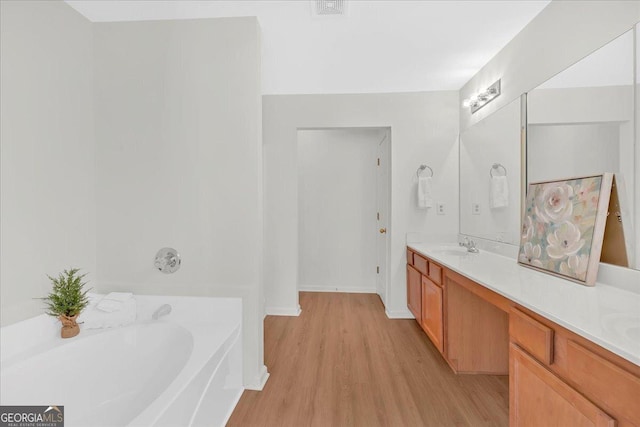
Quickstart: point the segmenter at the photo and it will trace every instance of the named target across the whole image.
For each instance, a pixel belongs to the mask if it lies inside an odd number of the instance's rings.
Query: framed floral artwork
[[[519,264],[584,284],[590,286],[595,285],[602,247],[613,176],[612,172],[600,175],[529,184],[522,225],[520,249],[518,259]]]

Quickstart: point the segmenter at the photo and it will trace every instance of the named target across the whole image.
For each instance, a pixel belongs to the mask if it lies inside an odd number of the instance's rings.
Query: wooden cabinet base
[[[616,421],[611,417],[572,388],[517,346],[511,343],[510,402],[510,426],[515,427],[561,426],[590,427],[616,427]]]
[[[407,305],[412,314],[415,316],[417,322],[421,324],[422,320],[421,315],[422,315],[421,277],[421,273],[411,266],[407,265]]]
[[[461,374],[509,374],[510,427],[536,426],[640,427],[640,366],[634,364],[478,283],[427,258],[410,254],[407,259],[418,260],[420,271],[408,265],[408,302],[420,325],[454,371]]]
[[[472,374],[476,373],[506,375],[509,370],[509,353],[508,314],[470,291],[464,286],[467,279],[461,276],[445,271],[445,278],[446,293],[445,298],[445,340],[446,346],[445,355],[452,369],[457,373],[463,373]],[[478,285],[468,281],[475,286]]]
[[[421,326],[432,342],[440,352],[442,354],[444,350],[443,329],[443,291],[441,287],[437,285],[428,278],[423,276],[422,279],[422,321]]]

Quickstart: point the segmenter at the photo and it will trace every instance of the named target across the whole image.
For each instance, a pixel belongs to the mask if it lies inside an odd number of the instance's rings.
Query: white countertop
[[[593,287],[589,287],[521,266],[515,259],[509,258],[486,251],[475,254],[470,253],[454,254],[463,248],[423,243],[409,243],[408,247],[446,267],[558,324],[595,343],[640,367],[640,294],[616,287],[600,283]]]

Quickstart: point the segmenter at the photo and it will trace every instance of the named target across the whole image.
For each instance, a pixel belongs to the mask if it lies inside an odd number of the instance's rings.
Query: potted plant
[[[56,278],[47,276],[53,284],[53,288],[50,294],[45,299],[48,310],[46,314],[59,318],[62,324],[61,335],[62,338],[70,338],[78,335],[80,330],[76,320],[81,311],[87,306],[89,301],[87,295],[88,290],[83,290],[85,284],[82,281],[86,274],[78,274],[79,269],[73,268],[70,270],[65,270]]]

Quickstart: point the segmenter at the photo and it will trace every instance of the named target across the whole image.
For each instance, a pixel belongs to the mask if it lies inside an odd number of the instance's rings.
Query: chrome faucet
[[[156,309],[152,315],[152,319],[154,320],[158,320],[158,319],[171,313],[172,309],[172,306],[168,304],[164,304],[157,309]]]
[[[474,241],[469,239],[468,237],[464,237],[464,242],[459,242],[459,246],[466,247],[468,252],[473,253],[478,253],[479,251],[476,247]]]

